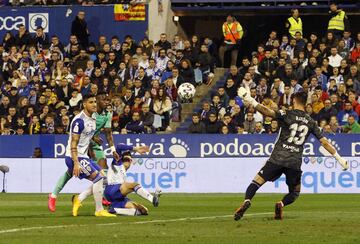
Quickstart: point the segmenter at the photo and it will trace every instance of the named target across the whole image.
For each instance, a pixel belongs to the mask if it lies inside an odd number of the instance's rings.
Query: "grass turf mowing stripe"
[[[204,220],[220,218],[228,218],[234,216],[232,215],[223,215],[219,216],[214,216],[194,217],[190,217],[174,219],[154,220],[145,221],[131,222],[127,224],[139,224],[158,223],[167,223],[174,222],[187,221],[200,220]],[[51,229],[63,228],[74,227],[80,227],[91,226],[89,225],[60,225],[56,226],[43,226],[33,227],[19,228],[4,230],[0,230],[0,234],[12,233],[19,232],[34,230]],[[266,215],[273,214],[273,212],[263,212],[265,213],[260,213],[246,214],[243,216],[251,216]],[[123,222],[114,222],[116,223],[111,223],[95,224],[95,226],[107,226],[123,224]]]

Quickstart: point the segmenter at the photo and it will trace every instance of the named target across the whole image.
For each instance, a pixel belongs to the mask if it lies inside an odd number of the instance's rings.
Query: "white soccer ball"
[[[191,99],[195,96],[196,90],[194,86],[190,83],[182,83],[178,88],[178,96],[183,100],[187,100]]]

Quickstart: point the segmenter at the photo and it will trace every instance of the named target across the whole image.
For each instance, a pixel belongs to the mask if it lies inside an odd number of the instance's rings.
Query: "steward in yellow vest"
[[[345,30],[349,30],[349,22],[345,12],[343,10],[339,9],[336,3],[331,3],[330,6],[330,19],[328,25],[328,31],[329,31],[333,32],[335,36],[339,39],[340,38],[342,38],[342,34]]]
[[[299,13],[298,9],[292,9],[291,12],[292,16],[288,18],[286,24],[285,23],[286,28],[288,28],[289,33],[291,37],[295,38],[295,33],[298,32],[300,32],[302,36],[303,35],[303,31],[302,22],[301,18],[299,17]]]

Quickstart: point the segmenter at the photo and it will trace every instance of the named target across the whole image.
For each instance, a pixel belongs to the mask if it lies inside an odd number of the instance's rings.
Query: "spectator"
[[[71,30],[71,34],[77,37],[77,41],[78,40],[80,45],[84,48],[87,48],[89,44],[89,38],[90,34],[87,27],[87,23],[85,19],[85,12],[83,11],[79,11],[72,23]]]
[[[180,76],[185,80],[183,81],[193,84],[195,86],[196,86],[195,79],[194,70],[192,69],[190,61],[187,59],[185,59],[181,61],[181,68],[180,66],[179,72]]]
[[[140,120],[140,113],[136,111],[132,113],[132,120],[127,123],[125,127],[125,128],[129,134],[141,134],[146,133],[145,127],[143,123],[144,122]]]
[[[264,134],[265,132],[265,128],[264,130],[262,123],[260,122],[259,122],[255,123],[254,135],[255,134]]]
[[[339,123],[339,124],[343,126],[344,125],[348,122],[348,117],[352,115],[355,119],[357,121],[358,121],[359,117],[357,113],[353,110],[352,105],[350,101],[346,101],[344,106],[344,110],[340,111],[337,116]]]
[[[154,99],[153,108],[154,112],[162,117],[162,127],[159,129],[162,130],[170,131],[172,130],[169,125],[170,121],[170,111],[172,108],[172,104],[170,98],[168,97],[164,91],[164,89],[160,88],[157,95],[156,95]]]
[[[359,123],[358,123],[356,118],[352,115],[349,115],[347,121],[348,123],[344,126],[344,130],[347,131],[349,132],[347,133],[360,133],[360,127]]]
[[[160,40],[156,43],[159,47],[161,47],[162,50],[163,48],[165,52],[165,54],[168,49],[171,49],[171,44],[167,39],[167,35],[164,33],[163,32],[160,36]]]
[[[202,134],[206,133],[206,129],[204,124],[201,120],[200,122],[200,118],[198,114],[193,114],[192,117],[192,125],[191,123],[188,129],[188,132],[192,134]]]
[[[148,104],[143,104],[142,106],[141,121],[143,121],[143,124],[147,134],[155,133],[155,128],[153,127],[154,119],[154,115],[151,111],[150,113],[150,108]]]
[[[324,102],[324,108],[323,108],[319,111],[318,118],[320,120],[324,120],[328,122],[329,122],[331,117],[337,115],[338,111],[333,107],[332,106],[330,99],[326,99]]]
[[[254,133],[255,129],[255,125],[256,123],[252,112],[248,112],[244,123],[244,130],[249,133]]]
[[[208,124],[207,122],[205,126],[206,128],[206,133],[209,134],[216,134],[220,132],[221,124],[218,120],[216,113],[212,112],[210,112],[209,115],[209,119]]]

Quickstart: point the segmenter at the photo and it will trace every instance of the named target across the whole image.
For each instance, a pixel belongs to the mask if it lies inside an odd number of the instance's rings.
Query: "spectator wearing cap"
[[[24,58],[26,59],[22,59],[21,62],[19,69],[18,69],[22,75],[24,75],[28,80],[32,79],[35,73],[35,68],[31,66],[30,65],[29,58]]]
[[[9,94],[10,104],[12,105],[16,105],[18,101],[19,97],[18,93],[18,89],[17,88],[13,86],[14,87],[11,87]]]
[[[344,131],[348,132],[349,133],[360,133],[360,126],[356,119],[357,118],[353,115],[349,115],[347,121],[347,123],[344,127]]]
[[[354,116],[355,120],[358,121],[359,117],[357,113],[354,111],[352,105],[350,101],[346,101],[344,105],[344,109],[339,112],[337,116],[338,120],[340,125],[345,125],[347,122],[350,115]]]

